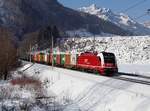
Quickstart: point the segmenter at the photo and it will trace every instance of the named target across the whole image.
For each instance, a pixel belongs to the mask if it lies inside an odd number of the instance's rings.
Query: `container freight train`
[[[51,65],[52,64],[55,66],[62,67],[66,68],[79,70],[86,71],[91,71],[97,73],[101,75],[110,76],[114,76],[112,75],[118,72],[118,69],[115,56],[113,53],[104,52],[98,53],[89,52],[85,52],[85,53],[78,54],[70,53],[54,53],[53,55],[48,53],[40,53],[32,54],[32,61],[35,62],[40,63],[47,64]]]

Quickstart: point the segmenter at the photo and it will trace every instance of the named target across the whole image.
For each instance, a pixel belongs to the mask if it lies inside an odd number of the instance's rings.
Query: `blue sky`
[[[60,3],[67,7],[69,7],[75,9],[85,6],[88,6],[92,4],[96,4],[98,7],[102,7],[109,8],[113,11],[115,12],[119,12],[123,11],[129,7],[134,5],[139,2],[144,1],[144,0],[58,0]],[[146,12],[148,8],[149,10],[150,8],[150,0],[145,0],[146,1],[139,4],[141,5],[139,5],[134,8],[133,8],[126,12],[125,13],[133,18],[139,17],[140,16]],[[150,13],[149,15],[142,17],[136,20],[141,22],[146,21],[150,21]]]

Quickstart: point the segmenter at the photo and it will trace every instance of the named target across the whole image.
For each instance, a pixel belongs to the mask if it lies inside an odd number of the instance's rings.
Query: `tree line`
[[[55,48],[58,44],[59,46],[59,39],[61,36],[60,37],[60,32],[57,27],[58,26],[46,26],[48,27],[41,28],[41,29],[34,32],[33,32],[26,34],[22,37],[25,39],[21,42],[20,43],[19,52],[19,56],[23,58],[26,58],[30,56],[28,56],[29,52],[34,51],[38,51],[43,50],[48,48],[49,49],[53,47],[51,47],[52,45],[52,36],[53,38],[53,43]]]
[[[54,47],[59,44],[58,38],[60,38],[60,33],[57,27],[58,26],[46,26],[48,27],[41,28],[41,29],[34,32],[29,33],[24,35],[22,38],[24,38],[22,41],[17,44],[18,47],[17,48],[15,43],[17,42],[12,39],[16,37],[15,36],[9,29],[2,27],[0,27],[0,79],[6,80],[10,75],[10,71],[15,70],[17,67],[19,63],[18,59],[21,57],[30,57],[28,56],[32,47],[32,51],[35,50],[35,51],[39,50],[39,51],[47,48],[51,48],[52,38],[53,36],[54,43]]]

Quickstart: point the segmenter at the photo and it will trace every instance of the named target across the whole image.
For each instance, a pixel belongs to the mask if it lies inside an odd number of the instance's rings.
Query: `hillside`
[[[100,34],[101,32],[114,34],[119,35],[127,35],[131,34],[131,33],[124,30],[112,23],[105,21],[104,20],[97,17],[96,16],[81,12],[76,11],[72,9],[65,7],[59,3],[58,2],[57,0],[0,0],[0,26],[8,27],[10,29],[14,32],[19,36],[21,36],[25,33],[36,31],[36,30],[49,25],[56,25],[62,30],[66,30],[87,29],[91,32]]]
[[[117,61],[119,64],[123,64],[130,63],[135,64],[140,63],[138,64],[146,63],[150,63],[150,37],[148,36],[132,36],[124,37],[120,36],[117,36],[113,37],[96,37],[96,38],[95,42],[93,41],[95,40],[91,37],[92,38],[72,38],[66,41],[65,45],[63,46],[68,50],[80,52],[88,51],[92,50],[93,52],[93,47],[94,43],[95,43],[95,50],[99,52],[106,51],[115,53],[116,57],[117,57]],[[62,49],[62,46],[61,47]]]

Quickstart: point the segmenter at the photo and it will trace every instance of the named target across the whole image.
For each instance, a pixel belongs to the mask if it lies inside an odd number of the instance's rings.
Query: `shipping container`
[[[61,66],[64,66],[65,64],[65,54],[61,53],[60,56]]]
[[[66,53],[65,56],[65,66],[71,66],[71,54],[70,53]]]
[[[53,64],[56,65],[56,58],[57,54],[53,54]]]
[[[49,63],[52,64],[52,54],[50,54],[49,57]]]
[[[47,63],[47,54],[45,54],[44,57],[44,62]]]
[[[61,64],[61,59],[60,54],[57,54],[56,57],[56,65],[60,66]]]
[[[40,53],[38,53],[37,56],[37,62],[40,62],[41,60]]]
[[[52,56],[52,52],[49,57],[50,58],[49,62],[50,60],[50,64],[52,64],[52,60],[53,60],[53,64],[56,65],[56,60],[57,54],[53,54]]]
[[[47,65],[49,62],[49,54],[47,53],[45,53],[44,57],[44,61]]]
[[[47,54],[47,64],[51,63],[50,62],[50,56],[51,55]]]
[[[71,65],[75,66],[77,62],[77,60],[78,54],[74,53],[72,54],[71,55]]]
[[[44,63],[45,61],[45,54],[44,53],[40,53],[40,62]]]

